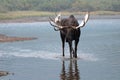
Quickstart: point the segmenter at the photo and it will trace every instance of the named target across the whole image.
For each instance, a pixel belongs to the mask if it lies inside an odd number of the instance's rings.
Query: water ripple
[[[58,60],[62,60],[60,59],[65,60],[69,60],[70,59],[69,56],[70,58],[69,53],[65,54],[65,57],[62,57],[61,53],[58,53],[46,51],[33,51],[28,49],[24,49],[20,50],[20,48],[17,52],[16,50],[11,52],[0,51],[0,57],[13,57],[28,58],[39,58],[43,59]],[[88,53],[80,53],[82,54],[78,54],[78,60],[93,61],[98,61],[98,59],[94,54]]]

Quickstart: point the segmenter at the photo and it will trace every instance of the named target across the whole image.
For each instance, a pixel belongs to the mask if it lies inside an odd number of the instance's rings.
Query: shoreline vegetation
[[[49,20],[49,16],[51,16],[55,17],[55,13],[56,14],[60,12],[54,12],[40,11],[14,11],[10,12],[0,13],[0,23],[21,23],[34,22],[38,22],[47,21]],[[90,19],[120,19],[120,12],[108,11],[93,11],[95,12],[90,12]],[[87,12],[62,12],[60,13],[64,16],[68,16],[72,14],[75,15],[76,18],[79,19],[81,19],[85,16],[83,15]]]

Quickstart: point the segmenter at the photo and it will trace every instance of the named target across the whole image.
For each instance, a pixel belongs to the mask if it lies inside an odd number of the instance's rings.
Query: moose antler
[[[84,27],[87,22],[89,18],[89,12],[87,12],[84,18],[80,24],[80,25],[76,27],[77,26],[70,26],[72,27],[68,26],[62,26],[58,24],[57,25],[57,21],[60,21],[61,19],[61,14],[60,12],[54,20],[52,17],[49,17],[50,21],[48,22],[52,25],[50,26],[53,26],[55,31],[59,31],[60,29],[67,28],[71,28],[76,29]]]
[[[89,12],[87,12],[84,18],[84,19],[79,26],[76,27],[76,29],[84,27],[87,22],[89,18]]]
[[[50,21],[48,22],[52,25],[50,26],[53,26],[55,31],[57,31],[63,28],[63,27],[57,24],[57,21],[60,21],[61,17],[61,13],[59,13],[55,19],[53,19],[50,17],[49,16]]]

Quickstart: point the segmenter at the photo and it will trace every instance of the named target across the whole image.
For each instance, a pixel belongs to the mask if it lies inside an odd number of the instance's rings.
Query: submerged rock
[[[9,73],[10,72],[4,71],[0,71],[0,77],[3,76],[7,76]]]
[[[32,37],[12,37],[1,34],[0,35],[0,42],[12,42],[19,41],[32,40],[36,39],[38,38]]]

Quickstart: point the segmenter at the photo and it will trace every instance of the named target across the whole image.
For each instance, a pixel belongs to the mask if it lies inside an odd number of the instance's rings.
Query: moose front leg
[[[70,41],[68,42],[69,46],[70,54],[70,58],[72,59],[73,48],[72,47],[72,41]]]
[[[62,54],[64,58],[65,54],[64,53],[65,41],[62,41],[62,52],[64,54]]]
[[[64,52],[65,42],[65,36],[61,30],[60,34],[62,43],[62,56],[64,57],[65,56]]]
[[[73,55],[73,57],[77,58],[77,48],[79,40],[80,39],[76,40],[75,41],[75,51]]]

